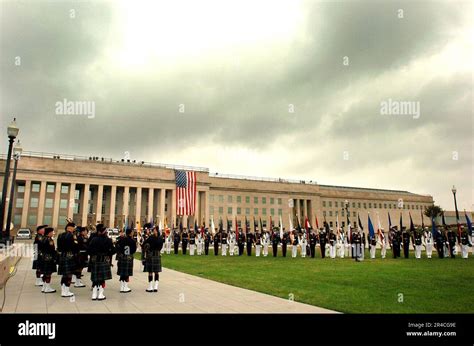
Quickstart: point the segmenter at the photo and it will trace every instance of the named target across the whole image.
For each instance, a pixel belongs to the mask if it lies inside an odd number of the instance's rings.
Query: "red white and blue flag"
[[[192,172],[180,170],[175,170],[176,186],[176,205],[177,215],[195,215],[196,198],[196,172]]]

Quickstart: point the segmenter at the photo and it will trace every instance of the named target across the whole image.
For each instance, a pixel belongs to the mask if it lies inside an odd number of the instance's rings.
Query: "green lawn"
[[[213,252],[208,256],[170,255],[163,254],[162,261],[164,267],[210,279],[220,282],[261,292],[288,299],[292,294],[295,301],[301,302],[347,313],[474,313],[474,262],[473,258],[461,259],[458,255],[455,260],[449,258],[441,260],[434,253],[432,259],[415,259],[412,252],[409,259],[400,258],[395,260],[391,256],[391,252],[387,250],[387,258],[370,260],[367,253],[364,261],[358,263],[349,258],[341,259],[320,258],[262,257],[249,256],[233,257],[214,256]]]

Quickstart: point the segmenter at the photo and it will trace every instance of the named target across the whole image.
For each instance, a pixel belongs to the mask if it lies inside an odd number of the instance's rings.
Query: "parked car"
[[[32,239],[32,233],[31,229],[27,228],[20,228],[17,233],[16,239]]]

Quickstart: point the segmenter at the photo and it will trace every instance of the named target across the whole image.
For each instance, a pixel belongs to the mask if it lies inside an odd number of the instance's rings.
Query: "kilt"
[[[48,275],[57,271],[56,262],[55,258],[51,255],[49,254],[45,254],[41,256],[41,261],[37,261],[38,268],[43,274]]]
[[[59,256],[58,276],[59,275],[71,275],[75,272],[76,268],[76,256],[70,253],[67,254],[63,254]]]
[[[91,270],[91,281],[94,282],[98,281],[99,282],[112,279],[111,266],[108,258],[106,259],[102,258],[99,260],[95,260],[98,258],[95,256],[91,256],[90,266]]]
[[[81,269],[87,266],[88,266],[88,257],[87,253],[81,252],[77,255],[76,260],[76,265],[77,269]]]
[[[162,271],[161,260],[161,255],[158,251],[158,253],[147,254],[145,261],[144,269],[143,272],[160,272]]]
[[[133,276],[133,271],[134,259],[133,255],[129,255],[119,254],[117,256],[117,275],[122,276]]]

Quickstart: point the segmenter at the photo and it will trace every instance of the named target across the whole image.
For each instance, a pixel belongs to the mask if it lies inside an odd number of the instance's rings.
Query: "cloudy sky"
[[[122,158],[128,152],[131,159],[208,167],[213,172],[313,180],[323,184],[396,189],[431,195],[444,209],[453,210],[451,186],[457,185],[459,209],[474,209],[473,134],[473,10],[471,1],[266,1],[262,0],[210,1],[1,1],[0,18],[0,97],[1,133],[5,133],[12,116],[17,116],[23,150]],[[57,102],[91,101],[95,106],[95,117],[85,114],[57,114]],[[419,117],[412,108],[399,115],[393,107],[402,103],[420,106]],[[389,114],[382,114],[382,103],[392,100]],[[0,142],[0,152],[7,152],[5,139]]]

